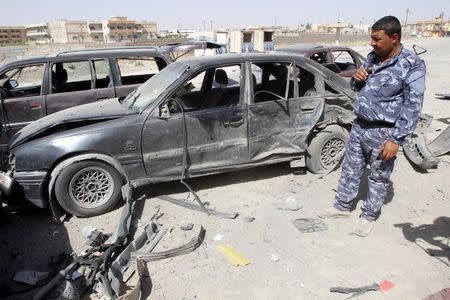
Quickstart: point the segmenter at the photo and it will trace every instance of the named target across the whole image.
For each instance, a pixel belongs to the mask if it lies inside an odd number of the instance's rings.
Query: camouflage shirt
[[[395,124],[391,140],[401,145],[406,137],[413,132],[418,122],[420,111],[422,107],[425,89],[425,78],[426,70],[425,63],[416,54],[402,47],[398,55],[382,63],[379,58],[373,51],[367,55],[367,60],[363,66],[366,69],[372,68],[372,72],[369,75],[365,83],[359,84],[352,78],[350,84],[353,90],[359,91],[355,101],[354,110],[357,117],[370,121],[380,121]]]

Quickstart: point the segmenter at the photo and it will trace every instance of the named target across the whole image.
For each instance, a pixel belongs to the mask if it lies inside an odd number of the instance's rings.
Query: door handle
[[[30,104],[29,102],[29,108],[32,109],[41,109],[42,107],[40,103],[35,103],[31,102]]]
[[[229,126],[234,127],[238,127],[243,124],[244,124],[244,120],[242,117],[242,119],[230,121],[229,120],[224,123],[225,127]]]

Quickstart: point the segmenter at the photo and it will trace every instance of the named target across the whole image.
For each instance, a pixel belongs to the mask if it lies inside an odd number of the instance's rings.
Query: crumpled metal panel
[[[300,153],[306,150],[307,146],[307,139],[312,129],[322,115],[325,100],[321,97],[305,97],[303,98],[290,99],[289,101],[281,100],[258,103],[249,107],[249,142],[250,160],[257,161],[270,157],[275,159],[274,155],[281,157],[285,155],[296,153]]]

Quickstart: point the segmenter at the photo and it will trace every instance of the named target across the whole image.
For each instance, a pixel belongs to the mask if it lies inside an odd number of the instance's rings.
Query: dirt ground
[[[182,200],[189,195],[183,186],[175,182],[146,187],[144,191],[146,197],[140,223],[145,225],[158,209],[164,214],[158,221],[165,226],[173,229],[158,246],[156,250],[172,248],[190,240],[199,224],[207,230],[204,246],[189,254],[148,264],[152,283],[150,299],[345,299],[346,295],[329,293],[329,288],[333,286],[358,287],[380,282],[384,279],[391,281],[396,286],[387,292],[368,292],[359,299],[420,299],[450,286],[450,155],[443,156],[437,169],[422,173],[413,169],[401,152],[391,179],[389,195],[371,235],[365,238],[349,235],[357,223],[362,201],[358,202],[349,219],[326,221],[329,230],[312,233],[302,233],[294,227],[293,221],[300,218],[315,218],[319,212],[332,204],[340,170],[322,177],[308,173],[296,175],[284,164],[200,178],[189,181],[202,200],[219,210],[229,212],[240,212],[236,220],[224,219],[185,209],[155,198],[156,195],[167,194]],[[120,214],[120,209],[95,218],[72,218],[61,226],[52,223],[49,212],[33,209],[18,209],[7,207],[7,223],[0,226],[0,244],[1,258],[11,274],[11,270],[51,270],[58,254],[71,251],[80,252],[87,247],[81,233],[83,226],[92,225],[107,234],[113,231]],[[416,43],[429,50],[422,56],[427,66],[427,89],[423,111],[435,117],[431,127],[436,130],[443,129],[450,124],[450,101],[436,99],[434,93],[450,92],[449,68],[450,64],[450,38],[407,41],[407,49]],[[216,249],[219,244],[231,246],[250,261],[250,265],[235,267]],[[288,196],[300,202],[302,208],[296,211],[284,210]],[[181,231],[180,226],[187,223],[197,224],[192,231]],[[367,183],[364,179],[358,199],[364,199]],[[366,55],[369,47],[359,47],[359,51]],[[427,135],[430,139],[440,133],[435,130]],[[84,299],[98,299],[94,294]],[[247,217],[255,218],[250,223]]]

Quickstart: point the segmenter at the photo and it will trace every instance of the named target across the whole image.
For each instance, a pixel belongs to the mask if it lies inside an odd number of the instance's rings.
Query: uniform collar
[[[404,47],[402,43],[401,46],[399,53],[398,53],[393,57],[387,60],[383,63],[382,64],[380,58],[376,55],[374,51],[370,52],[369,57],[370,55],[369,63],[370,61],[373,65],[373,72],[375,72],[380,69],[387,67],[396,63],[402,54],[404,50]]]

